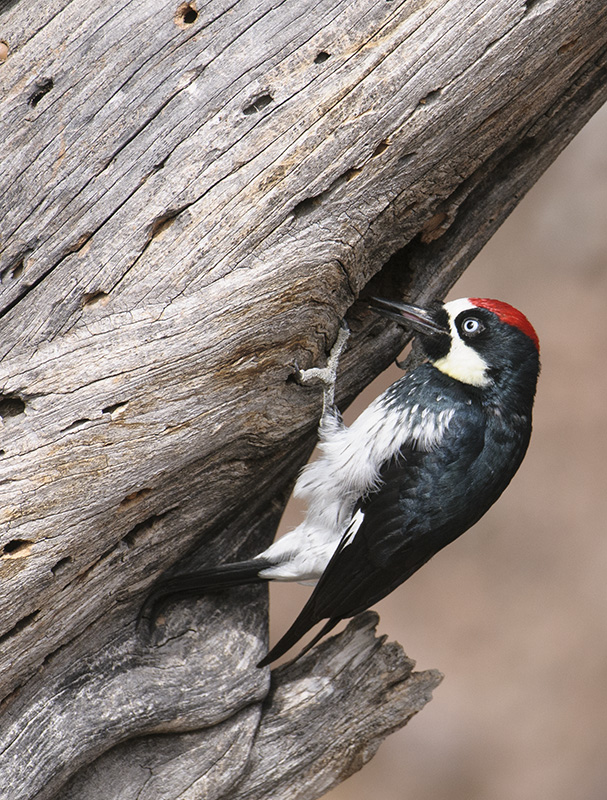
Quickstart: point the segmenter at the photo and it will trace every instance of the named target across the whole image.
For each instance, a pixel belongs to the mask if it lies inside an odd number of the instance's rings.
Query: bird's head
[[[424,351],[433,365],[452,378],[466,384],[482,388],[518,383],[534,392],[539,370],[539,339],[532,325],[522,313],[507,303],[490,299],[464,298],[425,308],[373,297],[372,305],[380,313],[415,331]]]

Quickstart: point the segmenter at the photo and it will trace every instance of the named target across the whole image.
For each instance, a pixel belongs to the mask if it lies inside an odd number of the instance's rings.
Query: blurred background
[[[381,617],[378,631],[400,642],[419,669],[436,668],[446,675],[429,705],[403,729],[387,738],[371,763],[326,796],[330,800],[560,800],[606,800],[607,788],[607,122],[607,106],[592,119],[533,188],[456,285],[449,297],[490,296],[512,303],[529,317],[541,338],[542,367],[530,450],[514,481],[493,509],[476,525],[376,607]],[[294,585],[271,587],[272,643],[289,627],[311,590]],[[395,366],[375,382],[345,414],[349,422],[384,388],[402,374]],[[297,524],[301,511],[291,506],[281,526],[281,533]]]

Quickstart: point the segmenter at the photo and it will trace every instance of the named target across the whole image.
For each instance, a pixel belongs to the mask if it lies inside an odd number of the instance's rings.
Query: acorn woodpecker
[[[435,554],[477,522],[503,492],[523,460],[530,439],[532,410],[539,370],[539,340],[525,315],[504,302],[470,297],[426,308],[375,298],[371,301],[376,310],[414,331],[427,360],[390,386],[347,428],[333,402],[338,359],[346,344],[349,331],[343,326],[325,368],[298,371],[300,383],[323,383],[323,410],[319,427],[319,458],[303,469],[293,492],[308,501],[306,520],[255,558],[167,579],[158,584],[145,606],[152,606],[165,596],[199,594],[218,588],[270,580],[316,582],[315,589],[292,626],[258,666],[264,666],[281,657],[319,621],[328,620],[301,654],[309,649],[341,620],[362,612],[399,586]]]

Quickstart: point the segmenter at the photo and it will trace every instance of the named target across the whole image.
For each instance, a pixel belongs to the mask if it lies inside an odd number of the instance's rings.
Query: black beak
[[[416,306],[375,297],[371,297],[368,302],[379,313],[419,333],[428,335],[449,334],[449,328],[440,324],[435,311]]]

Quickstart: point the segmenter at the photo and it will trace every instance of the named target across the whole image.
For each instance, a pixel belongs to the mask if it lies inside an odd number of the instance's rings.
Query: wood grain
[[[152,0],[95,4],[88,0],[11,0],[0,11],[1,162],[0,227],[0,755],[0,785],[11,787],[11,799],[56,796],[73,773],[130,738],[168,730],[182,737],[200,727],[210,749],[221,724],[234,747],[234,782],[247,761],[236,718],[252,732],[268,683],[253,666],[266,646],[264,592],[243,590],[170,610],[155,639],[145,640],[134,619],[150,585],[163,570],[253,554],[270,541],[295,475],[313,447],[320,395],[290,381],[294,361],[305,367],[322,362],[346,314],[354,333],[340,373],[338,397],[343,406],[394,358],[405,338],[355,301],[370,289],[424,301],[444,293],[541,173],[606,97],[607,12],[602,0],[320,0],[310,3],[273,0],[174,4]],[[291,722],[305,719],[304,710],[294,702]],[[316,776],[314,793],[331,782]]]

